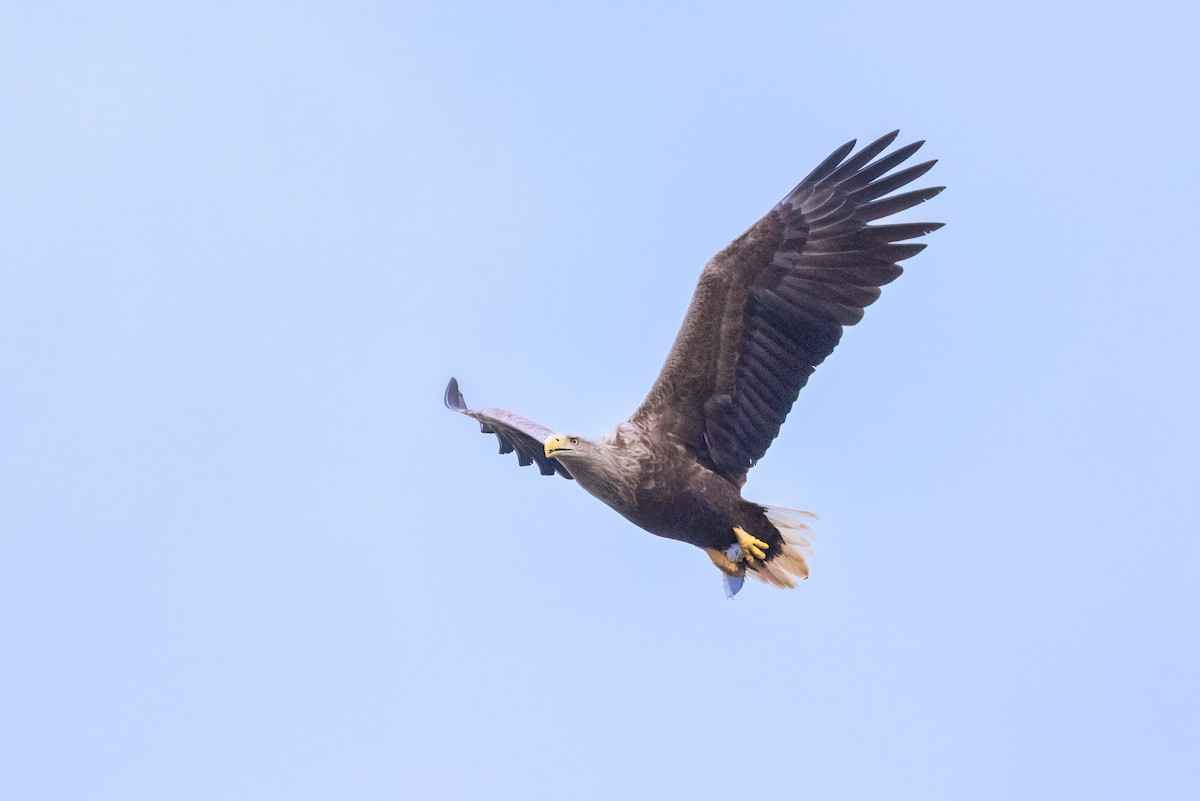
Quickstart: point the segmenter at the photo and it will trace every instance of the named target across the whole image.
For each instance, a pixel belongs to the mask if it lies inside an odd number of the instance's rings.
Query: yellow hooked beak
[[[544,445],[544,452],[547,458],[552,458],[559,454],[572,452],[574,450],[572,446],[571,438],[563,435],[553,435],[545,440]]]

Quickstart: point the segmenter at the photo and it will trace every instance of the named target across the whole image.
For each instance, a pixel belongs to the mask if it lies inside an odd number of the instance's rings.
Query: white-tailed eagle
[[[542,474],[567,477],[648,532],[701,547],[724,575],[727,595],[736,593],[747,574],[774,586],[787,588],[808,575],[808,513],[757,504],[740,496],[748,471],[764,455],[812,372],[837,346],[845,326],[856,324],[884,286],[902,273],[899,264],[926,246],[907,242],[942,227],[940,223],[869,224],[937,196],[944,186],[890,194],[928,172],[934,160],[892,172],[924,143],[916,142],[880,156],[899,134],[894,131],[854,153],[854,140],[837,149],[767,214],[706,264],[681,328],[661,372],[641,406],[606,436],[591,438],[572,433],[560,434],[503,409],[469,409],[453,377],[444,393],[447,407],[479,420],[483,432],[497,435],[501,453],[516,452],[521,465],[537,464]]]

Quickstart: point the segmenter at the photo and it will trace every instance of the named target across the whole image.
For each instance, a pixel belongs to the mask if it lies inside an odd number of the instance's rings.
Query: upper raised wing
[[[922,251],[924,244],[895,244],[935,231],[942,223],[868,224],[934,197],[945,187],[931,187],[884,198],[929,171],[935,160],[887,174],[917,151],[923,142],[906,145],[872,162],[897,137],[897,130],[853,153],[853,140],[831,154],[772,210],[706,265],[679,333],[659,377],[630,421],[655,430],[674,434],[695,451],[699,460],[738,485],[772,442],[810,374],[836,347],[844,327],[859,322],[866,307],[880,296],[880,287],[902,274],[898,263]]]
[[[573,478],[559,460],[545,456],[544,441],[555,432],[510,411],[494,408],[474,410],[468,408],[460,391],[457,380],[452,376],[445,391],[444,402],[448,409],[473,417],[480,422],[481,432],[495,434],[500,444],[500,454],[516,451],[520,465],[525,466],[536,463],[542,475],[552,475],[556,473],[568,479]]]

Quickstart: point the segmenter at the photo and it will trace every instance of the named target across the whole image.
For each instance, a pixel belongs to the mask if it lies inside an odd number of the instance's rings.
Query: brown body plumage
[[[468,410],[454,378],[446,390],[446,405],[478,419],[484,432],[498,435],[502,453],[516,451],[521,464],[537,463],[542,473],[574,478],[591,493],[646,531],[702,547],[725,573],[739,578],[743,571],[777,586],[792,586],[791,576],[806,577],[804,527],[782,511],[749,502],[739,494],[749,469],[763,456],[812,372],[836,347],[844,327],[858,322],[884,285],[901,274],[899,262],[918,253],[925,245],[901,243],[938,229],[939,223],[867,224],[934,197],[942,186],[883,197],[927,172],[932,161],[887,175],[921,146],[919,141],[876,159],[896,137],[895,131],[851,155],[854,141],[835,151],[771,211],[706,265],[681,329],[656,382],[638,410],[604,439],[558,434],[503,409]]]

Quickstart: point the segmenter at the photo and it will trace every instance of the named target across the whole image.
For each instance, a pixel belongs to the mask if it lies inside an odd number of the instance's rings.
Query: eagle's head
[[[635,496],[640,468],[636,458],[638,452],[625,446],[624,441],[613,436],[590,438],[575,434],[558,434],[548,437],[543,444],[546,457],[561,460],[581,487],[623,513],[637,503]]]
[[[556,434],[547,438],[544,443],[544,452],[547,458],[574,457],[585,457],[593,451],[595,446],[592,442],[582,436],[571,434]]]

